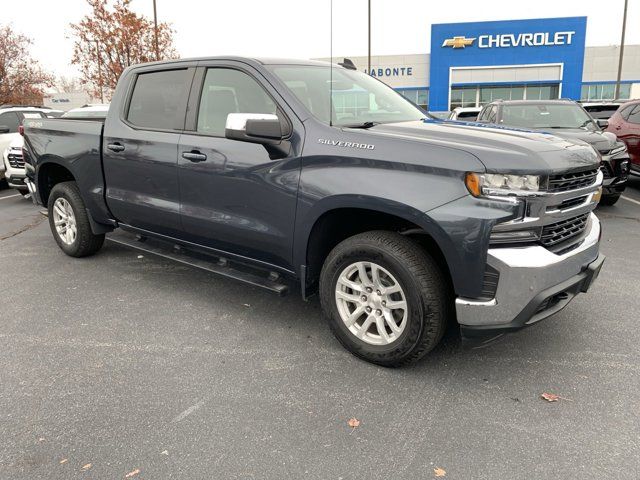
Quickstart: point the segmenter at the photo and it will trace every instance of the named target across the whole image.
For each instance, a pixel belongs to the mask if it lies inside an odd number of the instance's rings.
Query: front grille
[[[562,210],[568,209],[582,204],[586,201],[587,197],[588,196],[581,196],[579,197],[578,197],[566,200],[561,203],[558,208]]]
[[[25,164],[23,157],[21,154],[14,154],[12,153],[7,156],[9,164],[12,168],[24,168]]]
[[[589,212],[581,215],[548,225],[544,226],[542,231],[541,242],[545,247],[550,247],[565,241],[580,234],[585,230],[589,216]]]
[[[598,169],[592,169],[581,172],[569,173],[550,176],[548,191],[551,192],[561,192],[586,187],[593,184],[595,182],[598,171]]]
[[[609,167],[606,163],[602,163],[600,169],[602,171],[604,180],[605,179],[612,178],[611,172]]]

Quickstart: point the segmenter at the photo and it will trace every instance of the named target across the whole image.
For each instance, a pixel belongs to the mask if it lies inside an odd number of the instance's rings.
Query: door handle
[[[107,148],[110,150],[114,152],[120,152],[125,150],[125,147],[121,144],[117,142],[109,144],[108,143]]]
[[[184,152],[182,153],[182,157],[189,160],[193,162],[199,162],[204,161],[207,159],[207,155],[200,152],[196,150],[195,150],[188,152]]]

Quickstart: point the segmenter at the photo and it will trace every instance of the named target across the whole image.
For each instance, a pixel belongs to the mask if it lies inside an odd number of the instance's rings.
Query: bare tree
[[[82,84],[89,86],[91,94],[96,97],[110,97],[123,70],[128,66],[158,59],[177,58],[177,52],[173,45],[173,31],[167,23],[158,23],[157,56],[155,45],[153,21],[130,10],[130,0],[117,0],[110,6],[110,0],[87,0],[92,9],[91,13],[83,18],[79,23],[70,25],[75,39],[72,62],[80,67]]]
[[[76,92],[81,91],[82,87],[80,80],[78,78],[74,77],[59,76],[56,81],[55,86],[56,90],[61,93],[72,93]]]
[[[53,77],[42,69],[38,62],[32,58],[29,51],[32,43],[31,39],[14,31],[11,25],[0,26],[0,104],[42,104],[44,89],[53,85]]]

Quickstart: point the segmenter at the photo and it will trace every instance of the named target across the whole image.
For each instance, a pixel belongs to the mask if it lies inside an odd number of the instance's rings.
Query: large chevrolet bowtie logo
[[[471,46],[475,40],[475,38],[467,38],[463,36],[456,36],[450,39],[447,39],[443,42],[442,47],[453,47],[454,49],[463,48],[467,46]]]

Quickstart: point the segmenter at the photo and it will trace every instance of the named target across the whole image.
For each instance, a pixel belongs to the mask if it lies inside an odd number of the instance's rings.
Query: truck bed
[[[76,180],[87,207],[96,221],[106,220],[110,217],[104,199],[104,179],[102,171],[102,143],[104,124],[99,120],[49,119],[30,119],[24,123],[25,139],[25,161],[35,167],[40,163],[47,161],[55,163],[68,170]],[[36,178],[39,193],[43,202],[48,194],[47,185],[41,185]]]

